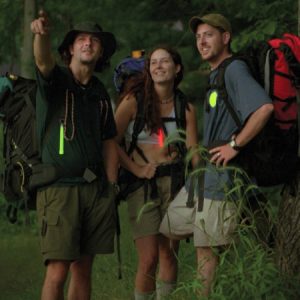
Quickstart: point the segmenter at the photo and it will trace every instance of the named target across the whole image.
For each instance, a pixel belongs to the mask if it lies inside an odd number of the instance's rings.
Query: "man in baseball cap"
[[[195,34],[196,38],[196,42],[198,50],[203,60],[207,61],[210,65],[212,69],[217,67],[222,61],[232,55],[231,52],[230,45],[232,37],[232,30],[230,22],[222,15],[217,13],[212,13],[202,16],[195,16],[190,19],[189,24],[191,31]],[[201,28],[205,28],[203,34],[197,31]]]
[[[191,30],[195,35],[197,48],[202,59],[208,63],[211,69],[209,76],[209,84],[206,92],[203,133],[203,145],[208,149],[211,156],[210,161],[207,162],[204,174],[204,182],[203,203],[196,213],[194,231],[194,244],[196,248],[199,274],[203,282],[203,288],[201,292],[204,297],[209,295],[218,263],[218,258],[216,249],[227,245],[233,242],[238,220],[240,195],[235,194],[234,189],[235,175],[227,168],[217,168],[227,166],[260,131],[266,123],[273,110],[273,106],[271,100],[263,89],[252,76],[246,63],[233,57],[230,48],[230,43],[232,36],[232,29],[229,21],[222,14],[213,13],[202,16],[195,16],[190,19],[189,25]],[[239,122],[235,121],[225,103],[230,103],[231,109],[235,112]],[[220,83],[221,75],[226,89],[226,94]],[[232,192],[228,198],[228,191]]]

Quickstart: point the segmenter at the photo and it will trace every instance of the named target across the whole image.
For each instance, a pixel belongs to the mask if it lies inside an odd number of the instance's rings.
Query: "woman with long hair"
[[[185,170],[184,161],[185,151],[197,145],[197,130],[195,109],[178,87],[183,77],[184,68],[179,53],[168,46],[159,46],[149,53],[143,74],[140,78],[136,75],[126,85],[120,97],[115,116],[118,133],[117,139],[119,143],[124,139],[127,146],[127,151],[119,147],[120,160],[122,168],[126,170],[125,178],[131,182],[126,198],[133,237],[138,255],[138,264],[135,282],[135,299],[153,299],[156,290],[157,299],[167,296],[175,289],[177,277],[177,255],[180,241],[171,240],[161,235],[158,230],[160,223],[169,203],[184,184]],[[163,142],[166,137],[172,135],[172,141],[166,147]],[[187,130],[182,143],[182,132],[177,129]],[[156,281],[156,272],[159,264],[158,278]]]

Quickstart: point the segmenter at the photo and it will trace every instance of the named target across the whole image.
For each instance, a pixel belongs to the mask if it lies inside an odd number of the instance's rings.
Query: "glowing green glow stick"
[[[64,155],[64,127],[62,122],[60,125],[60,130],[59,145],[59,155]]]

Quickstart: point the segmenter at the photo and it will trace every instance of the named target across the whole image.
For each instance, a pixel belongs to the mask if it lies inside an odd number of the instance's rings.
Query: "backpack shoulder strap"
[[[219,95],[223,98],[227,98],[228,96],[226,88],[225,77],[225,73],[227,66],[231,64],[232,61],[236,59],[237,58],[232,56],[224,60],[218,67],[218,72],[214,82],[212,83],[209,82],[208,89],[215,89],[217,90]]]
[[[131,142],[128,149],[127,154],[130,155],[131,155],[134,149],[136,148],[138,136],[143,129],[145,125],[144,110],[144,105],[143,96],[141,92],[137,92],[135,96],[136,97],[137,105],[137,111],[135,121],[133,126],[133,130]]]
[[[186,110],[189,110],[187,97],[186,96],[181,90],[177,89],[178,90],[175,90],[174,108],[175,112],[175,118],[176,126],[179,131],[178,132],[182,140],[186,139],[185,133],[186,129]],[[174,144],[176,144],[182,157],[184,157],[187,151],[186,146],[186,144],[182,142],[178,142]]]
[[[137,142],[138,136],[145,126],[144,105],[143,97],[141,92],[137,93],[136,94],[137,108],[137,112],[133,128],[132,138],[127,153],[129,156],[135,148],[137,151],[143,158],[146,162],[148,161],[146,158],[137,146]],[[186,96],[179,90],[176,90],[175,95],[175,103],[174,107],[175,111],[175,120],[177,128],[184,130],[186,129],[186,121],[185,110],[188,109]],[[165,127],[164,129],[165,133],[166,133]],[[182,133],[179,134],[182,135]]]
[[[187,98],[183,92],[178,89],[175,92],[175,103],[174,107],[175,111],[175,120],[177,128],[180,129],[185,130],[186,128],[186,109],[188,109]]]
[[[32,112],[35,116],[35,110],[36,112],[35,105],[36,90],[37,88],[36,81],[31,79],[27,79],[22,77],[18,77],[18,88],[16,85],[17,83],[15,84],[14,89],[14,93],[20,93],[24,95],[24,99],[28,107]]]
[[[216,79],[216,83],[211,85],[210,84],[210,88],[215,89],[217,90],[227,109],[232,117],[238,128],[242,128],[242,124],[237,114],[232,105],[229,101],[228,98],[228,94],[226,89],[225,76],[225,72],[227,67],[235,60],[240,58],[236,56],[231,56],[223,61],[219,66],[218,69],[218,73]]]

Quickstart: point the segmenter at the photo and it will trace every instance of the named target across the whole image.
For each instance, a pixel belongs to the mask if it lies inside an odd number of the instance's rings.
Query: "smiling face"
[[[230,40],[230,32],[222,32],[216,28],[207,24],[203,23],[198,25],[195,35],[196,35],[196,42],[198,50],[203,60],[207,61],[212,67],[217,66],[229,53],[228,49],[228,45]]]
[[[150,61],[149,68],[152,79],[154,83],[159,84],[172,82],[173,83],[175,79],[176,75],[180,70],[180,65],[176,65],[170,53],[163,49],[156,49],[152,54],[150,58]]]
[[[88,33],[79,33],[76,37],[72,45],[71,45],[69,49],[71,56],[71,63],[76,62],[80,64],[92,66],[95,66],[98,60],[101,56],[103,51],[100,40],[96,35]]]

